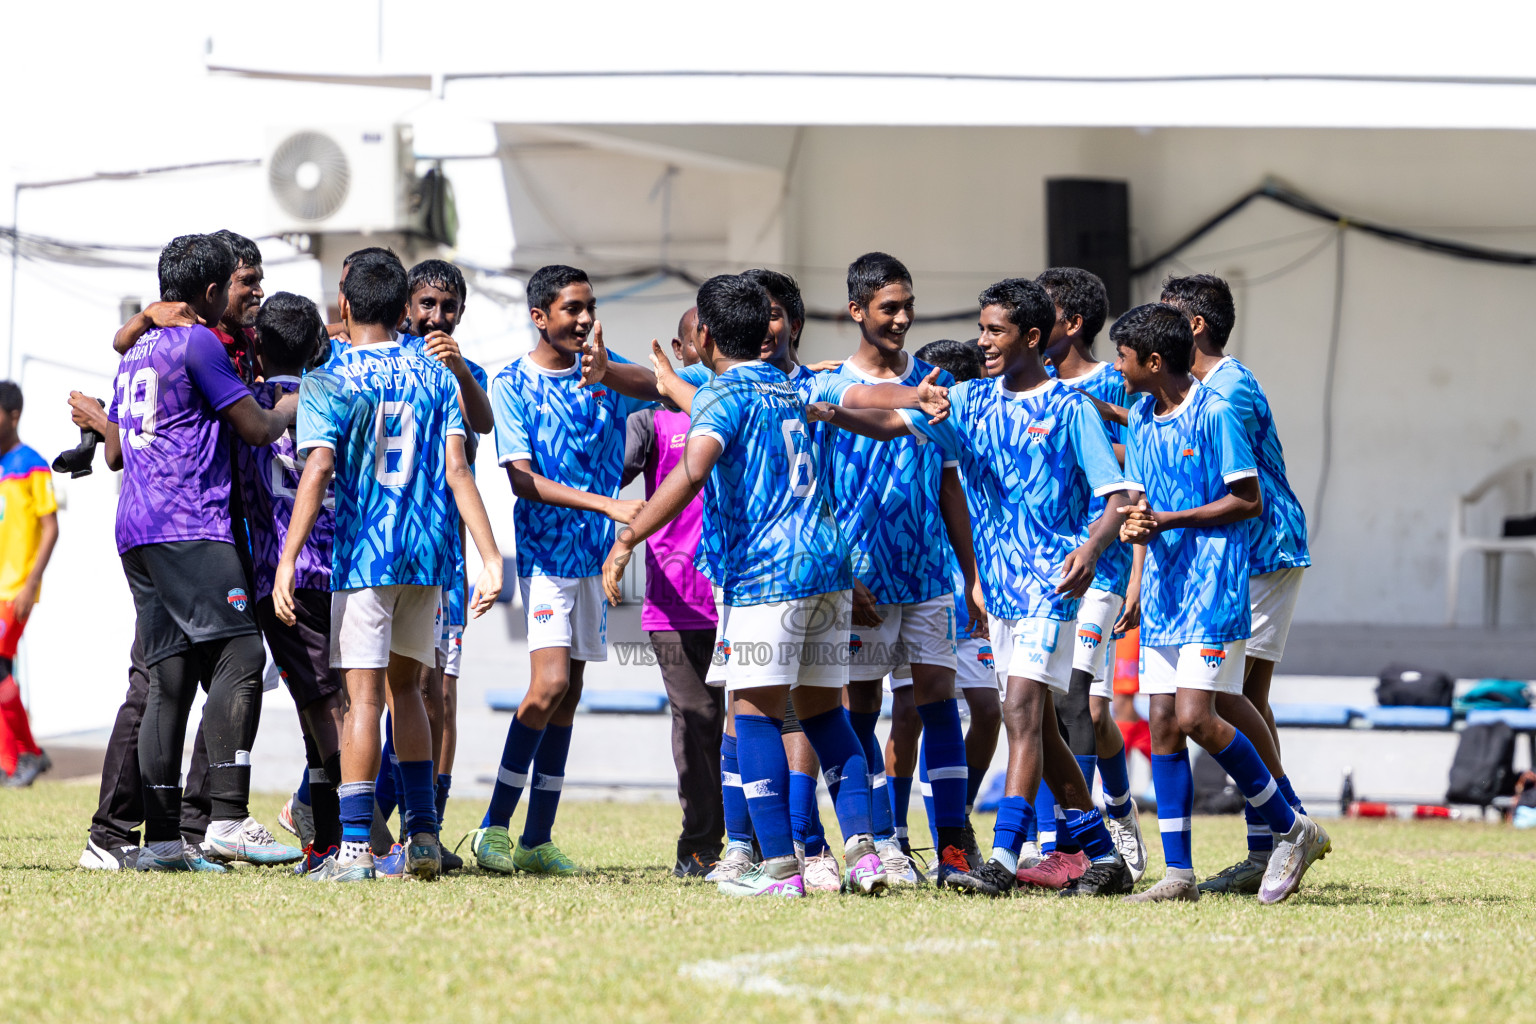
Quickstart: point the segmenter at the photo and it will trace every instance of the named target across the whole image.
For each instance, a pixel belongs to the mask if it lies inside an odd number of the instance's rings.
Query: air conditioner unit
[[[270,231],[274,234],[333,232],[337,233],[424,232],[426,218],[416,174],[410,126],[403,125],[361,126],[282,127],[270,130],[264,165],[267,179]]]

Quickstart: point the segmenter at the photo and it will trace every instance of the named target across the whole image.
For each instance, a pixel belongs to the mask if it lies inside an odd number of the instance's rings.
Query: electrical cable
[[[1333,445],[1334,412],[1333,405],[1337,363],[1340,344],[1344,287],[1346,226],[1341,223],[1336,232],[1336,252],[1333,309],[1329,343],[1326,357],[1322,404],[1322,442],[1318,481],[1313,504],[1310,535],[1313,542],[1320,536],[1323,519],[1324,502],[1331,473]]]

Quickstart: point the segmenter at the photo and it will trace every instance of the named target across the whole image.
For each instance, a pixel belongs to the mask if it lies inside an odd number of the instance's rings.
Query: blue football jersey
[[[1305,567],[1310,565],[1305,511],[1289,484],[1283,450],[1267,397],[1252,371],[1232,357],[1225,357],[1207,376],[1203,383],[1223,397],[1239,416],[1257,462],[1264,503],[1263,513],[1247,523],[1250,534],[1250,574],[1260,575],[1284,568]]]
[[[1247,520],[1212,528],[1163,530],[1148,542],[1141,584],[1141,645],[1151,647],[1244,639],[1250,635],[1249,576],[1249,533]],[[1236,412],[1212,389],[1196,384],[1182,406],[1165,417],[1154,416],[1155,396],[1145,394],[1129,409],[1127,471],[1144,486],[1149,507],[1161,511],[1192,510],[1227,496],[1230,483],[1257,475],[1254,456]]]
[[[1065,621],[1075,619],[1078,600],[1055,593],[1065,556],[1087,541],[1091,521],[1088,514],[1090,500],[1121,490],[1139,490],[1122,472],[1100,417],[1088,399],[1052,379],[1030,392],[1016,393],[1003,388],[1001,378],[982,378],[959,383],[950,389],[951,412],[947,420],[932,426],[920,411],[903,411],[913,432],[934,443],[959,464],[975,529],[978,560],[990,614],[1003,619],[1044,617]]]
[[[840,529],[848,545],[855,577],[868,587],[879,604],[918,603],[952,591],[948,565],[950,549],[939,507],[941,469],[946,463],[944,452],[912,435],[883,441],[840,430],[831,437],[830,494]],[[896,383],[915,387],[934,367],[908,354],[906,371],[896,378],[876,378],[863,373],[847,360],[832,374],[854,384]],[[946,387],[955,384],[952,375],[941,371],[937,382]]]
[[[449,524],[456,530],[457,514],[446,480],[446,438],[465,434],[455,381],[445,368],[396,342],[347,348],[321,368],[305,374],[301,386],[297,427],[298,449],[331,448],[335,453],[334,493],[336,506],[332,590],[401,584],[442,586],[447,583],[453,566]]]
[[[580,361],[565,370],[546,370],[526,355],[507,365],[492,381],[491,391],[499,463],[529,460],[534,473],[577,490],[616,498],[621,485],[627,415],[648,405],[622,395],[602,383],[579,388]],[[513,508],[518,576],[586,577],[598,574],[615,537],[615,523],[604,514],[519,499]],[[611,353],[610,361],[626,362]]]
[[[1110,363],[1101,362],[1087,374],[1075,378],[1061,379],[1064,385],[1082,391],[1099,400],[1120,407],[1127,406],[1127,395],[1124,378]],[[1132,566],[1133,554],[1131,546],[1116,540],[1107,547],[1100,557],[1092,587],[1125,597]],[[1111,442],[1117,444],[1124,444],[1123,426],[1106,421],[1104,425]],[[1091,523],[1105,512],[1105,502],[1097,497],[1090,504],[1089,517]]]
[[[805,400],[777,368],[755,361],[736,365],[699,390],[693,401],[690,437],[713,436],[723,448],[705,488],[707,516],[715,535],[711,567],[702,552],[696,563],[702,572],[713,569],[728,605],[742,607],[846,590],[852,587],[848,556],[826,495],[823,459],[804,414]]]

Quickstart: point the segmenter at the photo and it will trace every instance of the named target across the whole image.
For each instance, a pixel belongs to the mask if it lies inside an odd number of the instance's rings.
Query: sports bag
[[[1513,795],[1515,779],[1513,769],[1515,734],[1510,726],[1502,722],[1470,726],[1463,730],[1451,768],[1446,799],[1448,803],[1477,805],[1483,807],[1491,805],[1496,797]]]
[[[1378,704],[1385,706],[1416,706],[1451,707],[1455,685],[1447,674],[1393,662],[1380,673],[1378,686],[1376,692]]]

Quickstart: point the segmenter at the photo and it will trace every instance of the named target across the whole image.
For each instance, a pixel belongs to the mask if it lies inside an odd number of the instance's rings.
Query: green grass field
[[[668,875],[677,810],[666,804],[566,803],[556,837],[593,875],[566,881],[462,875],[431,884],[395,881],[353,886],[310,885],[279,869],[241,869],[229,876],[105,874],[74,868],[96,793],[92,785],[45,783],[25,792],[0,791],[0,1002],[6,1020],[279,1021],[283,1020],[800,1021],[1297,1021],[1520,1020],[1536,1014],[1531,966],[1536,944],[1536,835],[1461,823],[1330,822],[1336,849],[1288,904],[1266,909],[1249,899],[1209,898],[1194,906],[1143,906],[1031,896],[1002,901],[963,899],[927,888],[874,899],[824,896],[791,902],[735,901]],[[1202,872],[1220,868],[1243,846],[1242,820],[1198,819],[1195,857]],[[455,838],[474,824],[479,802],[451,803],[448,834]],[[262,797],[254,809],[275,824],[280,798]]]

